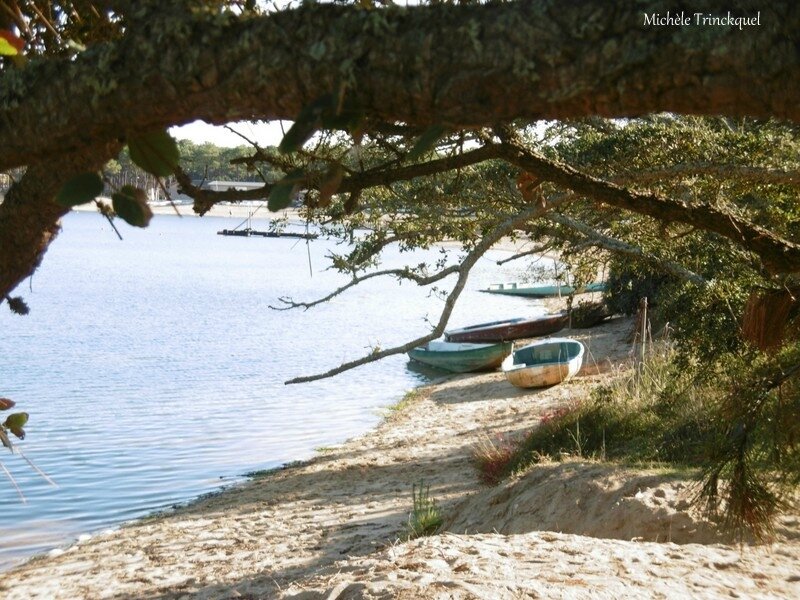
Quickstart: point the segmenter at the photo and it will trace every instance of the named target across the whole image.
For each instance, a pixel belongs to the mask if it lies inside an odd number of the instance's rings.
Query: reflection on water
[[[32,312],[24,318],[0,310],[0,396],[13,398],[30,416],[27,439],[20,444],[29,457],[60,484],[52,489],[15,456],[1,456],[28,498],[23,505],[10,485],[0,483],[0,566],[95,530],[106,528],[205,493],[248,472],[311,456],[315,447],[330,445],[366,431],[379,421],[379,408],[396,402],[408,389],[442,375],[410,365],[402,355],[318,383],[287,386],[282,383],[291,377],[319,372],[358,357],[378,345],[384,348],[426,333],[443,305],[424,290],[389,279],[374,279],[310,311],[275,312],[267,307],[287,293],[300,301],[318,298],[346,280],[325,269],[330,242],[217,237],[216,230],[235,225],[235,219],[156,217],[147,231],[124,227],[125,242],[119,242],[101,217],[93,214],[69,214],[63,230],[30,285],[19,288]],[[519,278],[513,263],[501,269],[488,257],[479,262],[450,322],[454,327],[477,321],[537,314],[542,311],[532,300],[485,295],[475,291],[491,283]],[[420,261],[423,254],[389,255],[385,267]],[[309,276],[309,251],[314,275]]]

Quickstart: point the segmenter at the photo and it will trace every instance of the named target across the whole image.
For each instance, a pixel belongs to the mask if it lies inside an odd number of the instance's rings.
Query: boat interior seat
[[[514,363],[519,364],[533,365],[566,362],[575,357],[579,353],[580,346],[574,343],[563,342],[523,348],[514,352]]]

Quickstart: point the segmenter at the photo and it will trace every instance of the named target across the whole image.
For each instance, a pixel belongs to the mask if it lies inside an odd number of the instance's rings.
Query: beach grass
[[[439,530],[443,523],[443,519],[435,499],[430,496],[430,486],[425,486],[424,481],[420,481],[418,488],[416,483],[412,485],[412,510],[408,518],[407,531],[407,539],[414,539],[420,537],[433,535]]]
[[[703,391],[693,387],[675,366],[670,348],[663,344],[649,354],[646,359],[634,368],[617,372],[608,384],[596,388],[588,399],[576,402],[543,415],[539,424],[520,442],[505,462],[501,472],[505,476],[524,470],[544,459],[557,460],[566,456],[617,462],[630,465],[662,466],[680,470],[702,466],[707,457],[708,447],[714,435],[704,403]]]

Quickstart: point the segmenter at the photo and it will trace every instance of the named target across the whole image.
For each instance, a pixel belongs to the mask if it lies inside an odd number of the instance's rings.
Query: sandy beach
[[[549,411],[584,397],[594,385],[609,377],[609,366],[627,360],[630,320],[616,319],[593,329],[568,332],[586,344],[590,353],[584,371],[570,382],[541,391],[512,388],[499,372],[448,377],[439,383],[417,390],[372,433],[320,451],[317,458],[269,473],[175,511],[85,539],[72,546],[32,560],[4,574],[0,588],[4,599],[56,598],[75,599],[279,598],[284,599],[410,598],[800,598],[800,518],[789,514],[780,518],[777,541],[765,547],[734,546],[688,507],[693,484],[665,471],[639,471],[576,458],[539,466],[494,488],[481,484],[471,463],[472,451],[481,438],[522,435]],[[404,542],[414,483],[429,485],[445,520],[441,534]]]

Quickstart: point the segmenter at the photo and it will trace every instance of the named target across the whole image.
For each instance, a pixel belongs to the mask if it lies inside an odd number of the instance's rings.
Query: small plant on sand
[[[430,486],[425,486],[423,481],[420,481],[418,491],[415,483],[412,487],[412,496],[413,506],[412,511],[409,516],[407,528],[407,539],[413,539],[419,537],[432,535],[436,533],[441,526],[443,522],[440,512],[435,500],[430,495]]]
[[[386,416],[389,417],[395,414],[399,414],[409,406],[420,399],[422,396],[422,392],[416,389],[412,389],[405,394],[399,401],[392,405],[386,406]]]
[[[473,447],[472,455],[473,463],[478,471],[480,480],[487,485],[496,485],[508,474],[508,465],[516,453],[518,444],[514,441],[499,435],[495,440],[484,434]]]

